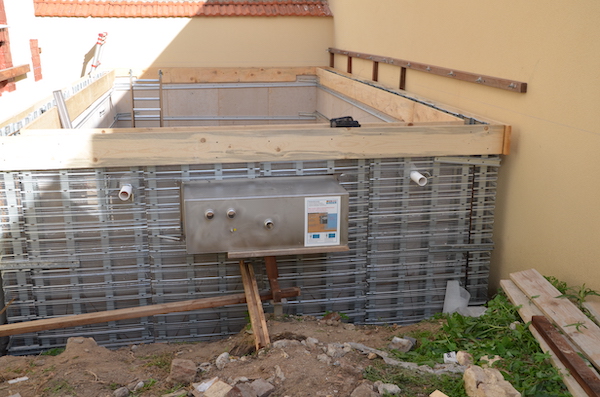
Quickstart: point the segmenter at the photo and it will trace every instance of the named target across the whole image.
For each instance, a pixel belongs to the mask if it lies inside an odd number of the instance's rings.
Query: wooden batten
[[[110,90],[111,90],[114,84],[115,75],[114,70],[103,76],[86,87],[76,94],[71,97],[66,99],[65,102],[70,119],[73,120],[80,115],[92,104]],[[53,107],[39,117],[34,120],[25,128],[20,131],[24,132],[29,129],[60,129],[61,125],[58,114],[57,108]]]
[[[504,147],[504,126],[482,125],[418,126],[389,126],[383,124],[377,127],[345,128],[333,128],[308,125],[305,129],[289,128],[283,125],[276,128],[248,127],[240,130],[227,127],[184,127],[172,128],[114,129],[53,130],[43,134],[36,133],[0,138],[0,171],[37,170],[123,166],[173,165],[274,161],[356,159],[425,156],[457,156],[502,154]]]

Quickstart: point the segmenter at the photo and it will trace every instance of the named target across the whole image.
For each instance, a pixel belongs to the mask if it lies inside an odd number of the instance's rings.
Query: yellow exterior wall
[[[429,75],[415,71],[407,71],[407,91],[512,125],[513,129],[512,154],[503,158],[498,187],[495,233],[496,248],[492,258],[492,293],[500,278],[506,278],[510,272],[536,267],[542,274],[555,276],[574,286],[583,285],[600,291],[600,78],[598,74],[600,70],[600,4],[597,0],[528,2],[513,0],[498,2],[429,0],[328,0],[334,15],[335,48],[393,57],[492,76],[528,82],[528,93],[520,94]],[[397,87],[399,69],[380,64],[380,82]],[[354,59],[353,72],[369,79],[371,75],[370,62]],[[336,66],[345,71],[345,60],[336,56]]]

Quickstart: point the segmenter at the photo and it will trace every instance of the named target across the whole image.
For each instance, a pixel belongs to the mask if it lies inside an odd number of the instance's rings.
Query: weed
[[[522,323],[515,306],[510,303],[504,294],[500,293],[488,302],[488,310],[484,315],[478,318],[464,317],[457,313],[449,315],[440,314],[435,317],[447,320],[438,333],[422,332],[411,335],[419,341],[416,349],[407,353],[395,352],[391,353],[401,360],[430,365],[443,362],[443,354],[450,351],[464,350],[472,354],[477,361],[484,355],[496,355],[505,358],[494,365],[503,372],[506,379],[510,382],[525,396],[555,396],[565,397],[569,395],[558,372],[548,361],[549,356],[541,352],[539,344],[527,328],[527,324]],[[517,322],[515,329],[511,329],[510,324]],[[462,395],[454,392],[449,395]]]
[[[144,382],[144,386],[137,390],[133,393],[133,396],[138,396],[151,389],[157,382],[157,380],[152,378],[151,377],[148,381]]]
[[[587,296],[600,296],[600,293],[590,288],[586,288],[584,283],[581,287],[569,287],[560,295],[556,298],[567,298],[575,304],[576,304],[578,308],[584,312],[586,311],[583,304],[586,300]]]
[[[583,327],[583,328],[587,329],[587,326],[582,322],[580,321],[578,322],[566,325],[564,326],[566,327],[570,327],[574,326],[576,329],[576,331],[581,333],[582,332],[581,328]]]
[[[64,380],[56,380],[48,387],[43,390],[46,392],[48,392],[54,395],[60,395],[62,396],[75,394],[75,390],[67,381],[63,379]]]
[[[369,380],[374,381],[380,380],[386,383],[392,383],[397,385],[401,388],[403,392],[402,396],[409,397],[414,397],[428,395],[437,389],[442,390],[448,395],[455,397],[467,397],[466,393],[464,389],[464,383],[461,375],[457,374],[440,375],[430,374],[416,374],[412,371],[397,367],[388,366],[383,364],[376,364],[366,368],[364,372],[364,377]]]
[[[57,356],[61,354],[66,349],[62,348],[53,348],[48,350],[47,350],[40,353],[41,355],[48,356]]]
[[[169,371],[172,359],[172,354],[168,353],[164,353],[159,355],[154,355],[142,358],[150,361],[143,365],[149,367],[156,367],[162,370]]]

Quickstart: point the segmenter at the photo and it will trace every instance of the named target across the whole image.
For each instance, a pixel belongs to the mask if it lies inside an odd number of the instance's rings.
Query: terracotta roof
[[[219,1],[215,0],[197,1],[173,1],[83,0],[34,0],[35,15],[41,17],[184,17],[207,16],[305,16],[326,17],[333,16],[325,0],[288,0],[266,1]]]

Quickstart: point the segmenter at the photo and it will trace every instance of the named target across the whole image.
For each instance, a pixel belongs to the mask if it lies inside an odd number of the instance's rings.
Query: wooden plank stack
[[[565,297],[560,297],[561,293],[535,269],[531,269],[510,274],[510,280],[502,280],[500,284],[513,304],[519,307],[519,312],[524,322],[531,323],[533,316],[543,316],[559,330],[562,335],[557,332],[558,336],[564,338],[564,343],[557,355],[551,348],[538,328],[530,326],[530,330],[539,342],[543,351],[550,353],[552,362],[559,370],[567,387],[573,396],[596,396],[600,379],[596,370],[600,369],[600,328],[592,321],[573,303]],[[582,377],[568,369],[581,363],[565,362],[564,356],[579,358],[578,354],[563,354],[569,349],[586,357],[595,368],[590,368],[592,376],[587,375]]]

